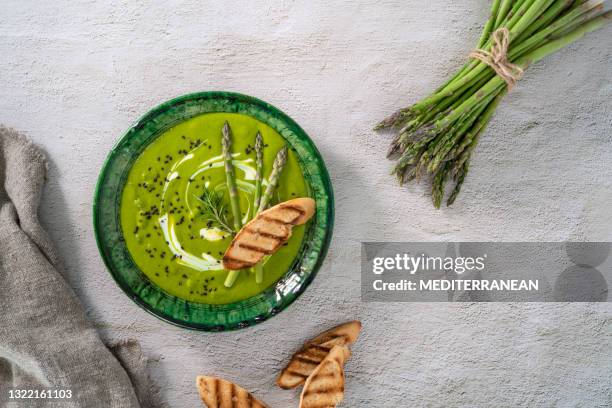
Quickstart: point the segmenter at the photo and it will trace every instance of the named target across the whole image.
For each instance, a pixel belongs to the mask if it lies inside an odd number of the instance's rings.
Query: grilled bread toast
[[[338,345],[343,346],[352,344],[356,341],[361,329],[361,323],[358,321],[351,321],[335,327],[322,333],[313,339],[309,341],[297,352],[293,356],[290,362],[282,371],[277,380],[277,385],[284,389],[294,388],[302,384],[322,361],[323,361],[333,347]]]
[[[247,391],[241,387],[233,383],[223,379],[207,376],[197,376],[196,383],[201,399],[208,408],[268,408],[267,406],[256,399]]]
[[[283,202],[260,213],[242,228],[235,237],[223,256],[223,267],[228,270],[235,270],[250,267],[256,264],[266,256],[275,253],[281,245],[288,241],[291,235],[293,226],[305,224],[311,218],[315,211],[315,201],[311,198],[298,198]]]
[[[335,407],[343,400],[345,383],[344,372],[344,364],[350,355],[349,347],[336,345],[330,351],[323,361],[319,364],[306,381],[301,395],[299,408],[331,408]]]

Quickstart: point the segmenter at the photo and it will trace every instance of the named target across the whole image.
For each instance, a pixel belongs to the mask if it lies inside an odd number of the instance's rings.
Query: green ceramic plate
[[[162,104],[152,110],[131,127],[111,151],[100,173],[95,193],[93,213],[95,235],[101,255],[112,276],[125,293],[141,307],[160,318],[186,328],[211,331],[220,331],[242,328],[261,322],[277,314],[289,305],[305,290],[316,274],[326,254],[333,230],[333,192],[327,171],[320,155],[312,141],[296,122],[275,107],[255,98],[235,93],[223,92],[204,92],[182,96]],[[235,303],[216,305],[190,302],[168,294],[152,283],[134,263],[125,244],[119,217],[122,191],[130,168],[145,147],[166,130],[195,116],[214,112],[238,113],[250,116],[272,127],[295,149],[305,178],[311,189],[317,208],[315,216],[308,226],[299,254],[291,267],[281,279],[258,295]]]

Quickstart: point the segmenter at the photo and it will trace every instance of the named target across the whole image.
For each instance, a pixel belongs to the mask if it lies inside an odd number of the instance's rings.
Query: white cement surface
[[[610,239],[612,188],[612,45],[610,28],[590,36],[531,68],[516,90],[506,98],[479,146],[460,199],[452,209],[433,210],[425,185],[400,188],[388,174],[392,165],[384,159],[389,137],[371,132],[371,125],[391,112],[426,95],[460,65],[475,42],[488,13],[486,2],[471,0],[260,1],[42,1],[4,0],[0,6],[0,122],[22,131],[44,148],[50,160],[49,178],[40,215],[66,261],[66,274],[105,338],[137,337],[152,360],[152,373],[162,388],[161,397],[173,407],[200,407],[193,383],[197,374],[214,374],[236,380],[274,407],[297,406],[298,392],[277,390],[273,382],[280,367],[301,341],[340,321],[357,318],[364,322],[364,332],[347,367],[347,396],[343,407],[506,407],[521,406],[612,407],[612,306],[608,304],[365,304],[359,301],[359,242],[363,240],[521,240]],[[262,98],[286,111],[302,125],[319,147],[333,179],[337,203],[336,227],[330,253],[315,282],[295,304],[277,317],[254,328],[231,333],[211,334],[188,331],[165,324],[136,307],[113,283],[98,254],[92,230],[91,214],[94,183],[106,154],[125,129],[151,107],[179,94],[214,89],[237,91]]]

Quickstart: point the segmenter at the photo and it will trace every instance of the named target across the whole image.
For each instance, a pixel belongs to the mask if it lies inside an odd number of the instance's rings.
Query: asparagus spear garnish
[[[222,130],[223,135],[222,138],[222,148],[226,177],[226,183],[230,200],[231,207],[233,218],[234,230],[239,231],[242,226],[238,192],[236,183],[234,167],[232,161],[232,154],[231,150],[232,142],[232,133],[228,122],[226,121]]]
[[[261,198],[257,213],[258,213],[266,209],[277,185],[282,171],[286,162],[287,156],[287,147],[283,146],[278,152],[274,162],[272,171],[264,194]],[[258,284],[263,282],[263,261],[255,265],[255,279]],[[257,141],[256,143],[256,150],[257,148]],[[262,151],[263,149],[263,142],[262,144]],[[263,157],[261,161],[263,164]]]
[[[261,198],[263,175],[263,139],[260,132],[257,132],[255,140],[256,164],[256,170],[255,189],[253,209],[253,218],[259,211],[259,209]],[[263,261],[254,266],[256,283],[261,284],[263,281]]]
[[[228,122],[226,121],[222,129],[222,151],[224,159],[224,163],[226,176],[226,183],[230,200],[231,207],[235,232],[237,232],[241,229],[242,225],[239,201],[238,192],[236,184],[234,167],[232,161],[232,154],[231,150],[232,140],[232,136],[231,129]],[[224,284],[228,288],[234,285],[240,271],[234,270],[230,270]]]
[[[260,204],[261,198],[261,194],[263,175],[263,139],[260,132],[257,132],[255,139],[256,165],[255,191],[254,198],[253,211],[254,215],[257,214]]]
[[[287,155],[288,151],[287,146],[283,146],[278,152],[275,158],[273,165],[272,171],[265,191],[261,199],[259,207],[258,212],[264,211],[267,207],[278,184],[280,177],[281,173],[283,169],[287,159]]]

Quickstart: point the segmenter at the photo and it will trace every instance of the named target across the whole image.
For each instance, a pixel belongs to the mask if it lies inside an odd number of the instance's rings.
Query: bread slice
[[[304,383],[309,376],[321,362],[325,359],[332,348],[338,345],[343,346],[347,346],[354,343],[358,338],[361,328],[361,323],[358,321],[349,321],[324,332],[306,343],[299,351],[294,354],[289,363],[283,370],[277,379],[277,385],[284,389],[294,388]]]
[[[208,408],[268,408],[266,405],[254,398],[252,394],[247,391],[243,388],[229,381],[215,377],[207,376],[197,376],[196,383],[201,399]]]
[[[315,369],[306,381],[301,395],[299,408],[331,408],[335,407],[343,400],[345,384],[344,371],[344,364],[350,355],[349,347],[336,345],[330,351],[323,361]]]
[[[315,201],[311,198],[297,198],[279,204],[260,213],[242,228],[235,237],[223,256],[223,267],[228,270],[235,270],[250,267],[262,260],[265,256],[273,254],[283,244],[290,238],[293,226],[305,224],[313,215],[315,211]]]

